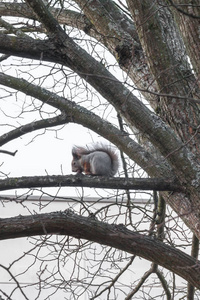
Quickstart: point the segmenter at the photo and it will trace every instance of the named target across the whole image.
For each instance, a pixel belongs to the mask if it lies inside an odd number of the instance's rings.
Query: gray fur
[[[116,173],[118,169],[119,165],[119,160],[118,156],[115,151],[112,150],[109,146],[96,144],[92,147],[87,149],[87,148],[80,147],[78,146],[74,146],[72,150],[73,159],[72,164],[72,171],[80,173],[85,170],[83,168],[84,163],[88,163],[90,165],[90,169],[91,175],[108,176],[114,176]]]

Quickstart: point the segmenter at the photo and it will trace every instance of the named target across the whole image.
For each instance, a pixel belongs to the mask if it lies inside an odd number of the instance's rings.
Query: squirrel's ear
[[[73,147],[72,150],[72,155],[74,159],[79,159],[82,157],[78,154],[78,150],[77,147]]]
[[[80,157],[76,154],[72,153],[73,158],[76,160],[80,159],[78,158]]]

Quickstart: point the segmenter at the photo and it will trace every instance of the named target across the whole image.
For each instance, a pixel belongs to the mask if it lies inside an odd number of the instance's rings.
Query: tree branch
[[[76,175],[53,175],[51,176],[44,176],[22,177],[16,177],[0,180],[0,191],[14,189],[28,188],[43,187],[56,187],[71,186],[78,187],[76,186],[96,188],[119,189],[126,190],[132,189],[135,190],[147,190],[170,191],[183,191],[183,189],[180,185],[176,184],[173,180],[161,178],[145,178],[147,179],[139,178],[130,179],[126,178],[102,177],[98,176]]]
[[[82,30],[91,36],[99,39],[101,38],[101,34],[96,31],[93,24],[90,21],[85,15],[75,11],[67,9],[64,9],[60,10],[59,8],[49,7],[49,9],[54,17],[58,20],[59,23],[65,25]],[[37,20],[37,17],[27,4],[23,3],[14,3],[10,2],[12,3],[0,3],[0,16],[18,17],[25,18],[29,18],[33,20]],[[46,32],[45,28],[42,32]],[[130,21],[129,19],[129,23],[131,23]]]
[[[135,288],[126,296],[125,300],[129,300],[132,299],[133,296],[139,291],[141,287],[148,278],[149,277],[155,272],[155,264],[152,264],[152,267],[146,272],[145,273],[141,278],[139,282],[137,284]]]
[[[13,156],[15,156],[16,152],[17,154],[17,149],[15,152],[11,152],[6,150],[0,150],[0,153],[7,154]]]
[[[79,239],[84,239],[116,248],[144,258],[164,267],[189,281],[192,284],[198,288],[200,288],[200,262],[181,251],[173,247],[171,247],[151,237],[145,236],[129,230],[119,225],[112,225],[98,221],[90,217],[84,217],[76,214],[69,210],[62,212],[56,212],[44,214],[27,216],[23,216],[1,219],[0,222],[0,240],[6,239],[49,234],[69,235]]]
[[[69,118],[64,114],[61,114],[57,116],[52,118],[44,119],[38,121],[32,122],[28,124],[21,126],[15,129],[0,136],[0,146],[1,146],[23,135],[40,129],[52,127],[65,124],[69,122]]]

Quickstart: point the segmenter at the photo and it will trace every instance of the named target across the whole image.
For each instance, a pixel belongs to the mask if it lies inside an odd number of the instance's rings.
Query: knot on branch
[[[115,47],[115,51],[117,52],[116,58],[120,66],[126,67],[127,68],[130,64],[131,59],[136,55],[137,55],[138,49],[137,51],[137,47],[136,47],[131,43],[123,41]]]

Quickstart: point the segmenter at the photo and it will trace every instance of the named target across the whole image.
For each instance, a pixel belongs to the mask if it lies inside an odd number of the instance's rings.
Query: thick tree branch
[[[200,81],[199,77],[200,71],[200,52],[199,33],[200,13],[200,9],[199,0],[195,0],[191,2],[186,0],[185,5],[182,5],[182,1],[178,0],[170,1],[170,3],[176,8],[172,9],[172,10],[175,16],[175,19],[179,27],[179,29],[182,35],[183,41],[184,39],[186,49],[189,56],[195,72],[198,83],[200,89]],[[194,18],[196,15],[196,19]]]
[[[126,55],[117,58],[123,60],[126,65],[125,60],[130,63],[132,54],[132,50],[134,53],[134,46],[137,50],[141,50],[141,47],[138,36],[133,23],[118,7],[113,1],[94,1],[90,3],[86,0],[76,0],[75,2],[79,5],[89,20],[91,20],[95,27],[97,31],[101,33],[102,39],[106,39],[109,49],[112,53],[116,51],[116,46],[120,44],[120,41],[122,47],[126,45],[127,49],[127,57]]]
[[[70,27],[79,29],[90,35],[90,36],[95,38],[99,40],[102,38],[102,35],[96,30],[94,26],[90,21],[85,15],[75,11],[67,9],[63,9],[61,10],[57,8],[49,7],[49,9],[54,17],[58,20],[59,23]],[[34,13],[29,7],[29,6],[24,3],[0,3],[0,15],[3,16],[14,17],[29,18],[33,20],[37,20],[37,16]],[[45,33],[46,31],[44,27],[42,31]],[[34,28],[37,30],[38,28],[39,27]]]
[[[193,150],[195,145],[200,143],[199,135],[194,136],[191,141],[190,139],[192,135],[190,128],[197,128],[200,121],[200,115],[198,107],[196,103],[187,100],[188,95],[194,95],[196,83],[196,80],[188,63],[188,59],[185,54],[185,48],[178,29],[170,10],[166,7],[161,7],[158,2],[151,3],[145,0],[141,1],[139,0],[133,1],[127,0],[130,10],[136,22],[139,36],[145,52],[148,57],[151,71],[155,78],[159,88],[164,93],[185,96],[185,100],[176,99],[169,97],[162,97],[162,101],[160,101],[160,113],[162,117],[175,131],[182,140],[190,140],[187,147]],[[191,80],[194,84],[189,84]],[[182,114],[182,110],[187,113]],[[177,126],[178,122],[182,126]],[[200,47],[197,52],[199,53]],[[174,43],[171,42],[173,39]]]
[[[83,175],[54,175],[50,176],[44,176],[22,177],[17,177],[0,180],[0,191],[5,190],[25,188],[46,187],[60,187],[66,186],[99,188],[116,189],[120,189],[127,190],[131,189],[138,190],[147,190],[170,191],[183,191],[183,188],[175,182],[173,180],[161,178],[145,178],[147,179],[137,178],[131,179],[125,178],[120,178],[98,177]]]
[[[42,60],[51,62],[55,62],[66,65],[66,63],[65,59],[63,59],[59,56],[58,56],[56,52],[56,48],[53,44],[53,43],[48,40],[44,41],[31,39],[29,39],[27,43],[27,38],[21,37],[11,36],[4,34],[0,34],[0,49],[1,53],[22,57],[24,57],[37,60]]]
[[[171,247],[151,237],[145,236],[129,230],[121,226],[107,224],[96,220],[90,217],[79,216],[69,210],[62,212],[56,212],[48,214],[44,214],[27,216],[22,216],[0,220],[0,238],[1,240],[5,239],[50,234],[69,235],[79,239],[81,238],[116,248],[144,258],[164,267],[189,281],[192,284],[198,288],[200,288],[200,262],[179,250],[173,247]]]
[[[116,58],[120,66],[130,77],[140,91],[154,109],[157,107],[158,99],[153,93],[149,94],[149,91],[157,92],[157,87],[148,66],[135,26],[134,22],[124,14],[122,10],[118,7],[114,1],[103,1],[95,0],[90,3],[86,0],[76,0],[76,1],[87,17],[94,25],[97,32],[101,34],[101,38],[100,40],[104,45]],[[113,36],[113,30],[115,31]]]

